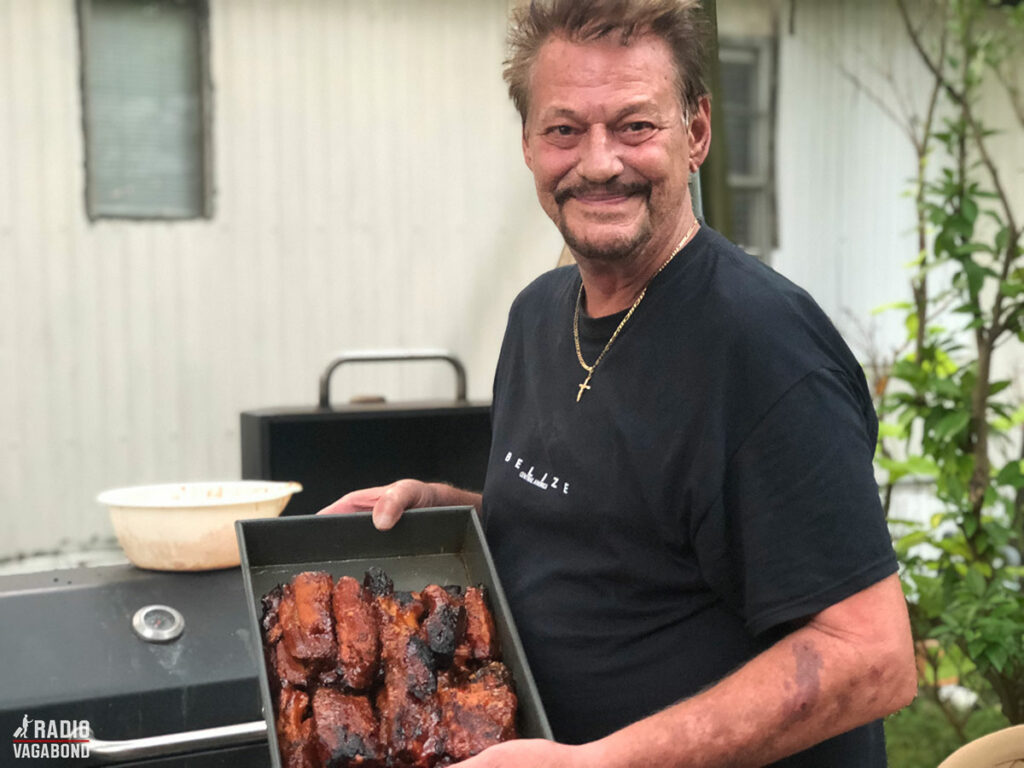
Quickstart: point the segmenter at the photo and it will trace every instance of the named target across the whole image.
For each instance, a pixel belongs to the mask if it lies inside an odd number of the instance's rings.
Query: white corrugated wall
[[[910,298],[908,265],[917,255],[911,182],[918,167],[912,144],[900,124],[914,115],[924,116],[932,79],[910,44],[893,0],[800,0],[782,3],[778,19],[779,66],[778,71],[776,175],[779,213],[779,247],[772,257],[773,266],[812,293],[863,360],[873,347],[887,355],[906,337],[900,313],[872,314],[879,306]],[[1020,217],[1024,215],[1024,135],[1007,110],[1003,94],[993,93],[981,106],[987,125],[1007,132],[990,140]],[[1017,353],[1004,362],[1009,371],[1017,367]],[[723,0],[722,4],[739,5],[741,0]]]
[[[909,47],[893,2],[823,0],[819,2],[798,2],[784,14],[779,32],[779,67],[777,179],[780,216],[779,246],[772,265],[811,292],[859,353],[866,349],[858,324],[870,324],[874,307],[910,297],[906,266],[916,255],[913,200],[904,195],[916,170],[913,148],[897,124],[878,107],[874,97],[899,110],[894,86],[905,90],[905,99],[913,103],[925,98],[923,70]],[[875,341],[884,349],[903,338],[899,317],[894,313],[873,318],[878,327]]]
[[[100,489],[130,484],[240,476],[238,412],[258,406],[315,404],[317,377],[332,353],[345,348],[446,347],[467,363],[471,399],[487,400],[507,308],[519,287],[558,259],[560,239],[535,202],[531,178],[521,161],[518,121],[501,80],[507,0],[210,0],[210,42],[213,95],[214,217],[208,221],[173,223],[110,221],[89,223],[85,215],[77,27],[73,0],[0,0],[0,446],[0,556],[110,535],[105,511],[92,500]],[[440,364],[368,366],[339,374],[335,398],[376,391],[396,400],[453,395],[453,375]]]
[[[906,352],[902,312],[874,312],[880,306],[911,299],[909,263],[917,256],[914,204],[910,194],[918,160],[903,126],[911,115],[924,116],[932,80],[911,45],[892,0],[799,0],[783,4],[778,20],[779,65],[776,170],[779,217],[779,244],[771,265],[810,292],[835,323],[863,363],[889,359]],[[999,165],[1019,217],[1024,216],[1024,134],[1009,112],[1004,94],[990,92],[980,106],[986,125],[1005,132],[988,140]],[[929,483],[907,482],[898,485],[892,503],[893,517],[926,520],[939,507]],[[1019,398],[1024,357],[1016,340],[1000,346],[995,363],[996,378],[1015,378]]]
[[[317,376],[332,352],[346,348],[448,346],[468,363],[471,398],[486,401],[508,304],[520,286],[555,262],[562,243],[538,207],[519,151],[519,127],[500,78],[507,0],[210,0],[215,212],[210,221],[172,224],[86,221],[83,204],[83,165],[76,19],[73,0],[0,0],[0,547],[0,556],[109,534],[104,510],[92,502],[97,490],[125,484],[239,476],[238,413],[252,407],[315,402]],[[890,5],[882,0],[778,2],[779,81],[776,161],[780,239],[772,265],[810,290],[861,352],[853,315],[863,323],[874,306],[906,296],[905,264],[913,255],[911,201],[898,195],[914,172],[913,155],[898,129],[842,70],[852,72],[893,104],[920,98],[923,79]],[[336,398],[373,391],[398,399],[449,395],[451,373],[437,367],[378,366],[340,374]],[[754,34],[770,25],[763,0],[718,0],[723,33]],[[876,339],[884,345],[902,335],[895,317],[884,318]],[[1007,182],[1024,198],[1023,161]],[[885,90],[889,68],[903,95]],[[1009,138],[1000,151],[1024,155]]]

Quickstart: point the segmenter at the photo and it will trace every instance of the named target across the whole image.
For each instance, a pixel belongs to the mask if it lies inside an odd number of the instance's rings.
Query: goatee
[[[623,237],[606,243],[594,243],[587,240],[585,234],[581,235],[571,230],[564,220],[559,225],[559,229],[566,243],[574,254],[585,259],[601,262],[612,263],[625,261],[640,250],[650,240],[651,230],[647,223],[631,237]]]
[[[567,245],[578,256],[596,261],[612,263],[626,260],[646,244],[651,236],[650,221],[645,221],[639,230],[631,236],[624,236],[607,243],[594,243],[589,241],[585,232],[574,232],[568,225],[564,211],[564,205],[571,198],[583,198],[593,195],[601,195],[631,197],[641,196],[648,200],[652,185],[642,182],[611,181],[605,184],[595,184],[581,183],[555,191],[554,198],[561,214],[558,227]]]

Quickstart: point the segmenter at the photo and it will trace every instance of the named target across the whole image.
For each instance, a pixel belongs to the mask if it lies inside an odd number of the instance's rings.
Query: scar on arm
[[[795,662],[795,673],[792,685],[786,684],[786,689],[792,692],[787,701],[788,708],[787,722],[800,722],[810,717],[820,699],[821,685],[820,675],[823,668],[822,656],[811,642],[799,641],[792,646],[792,651]]]

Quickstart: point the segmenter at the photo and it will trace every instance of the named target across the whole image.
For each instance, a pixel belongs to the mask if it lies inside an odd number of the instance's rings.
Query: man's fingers
[[[317,514],[345,514],[373,509],[382,495],[386,490],[387,486],[362,489],[348,493],[329,505],[320,510]]]
[[[430,495],[428,486],[420,481],[404,479],[389,485],[358,490],[348,493],[336,501],[320,510],[317,514],[344,514],[372,510],[373,523],[379,530],[387,530],[393,527],[407,509],[426,505]]]
[[[393,527],[407,509],[423,505],[426,486],[422,482],[406,479],[394,483],[386,488],[373,508],[373,523],[379,530],[387,530]]]
[[[380,530],[387,530],[393,527],[404,513],[405,509],[393,499],[387,497],[383,497],[373,509],[372,519],[375,527]]]

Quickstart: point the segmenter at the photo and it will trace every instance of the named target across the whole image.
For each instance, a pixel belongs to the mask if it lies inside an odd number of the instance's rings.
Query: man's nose
[[[619,147],[613,134],[603,125],[593,125],[587,132],[579,146],[580,155],[577,165],[577,170],[581,177],[591,182],[598,183],[604,183],[622,173],[623,169],[623,164],[619,155]]]

